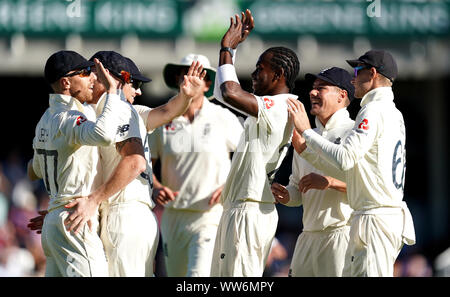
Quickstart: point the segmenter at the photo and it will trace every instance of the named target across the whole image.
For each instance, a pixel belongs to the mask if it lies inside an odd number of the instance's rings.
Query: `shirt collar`
[[[394,95],[391,87],[380,87],[375,89],[374,89],[365,94],[362,99],[360,105],[361,107],[373,101],[393,101],[394,99]]]
[[[322,124],[318,118],[316,116],[315,121],[316,127],[321,131],[328,130],[340,125],[340,124],[344,118],[345,119],[349,118],[349,113],[347,109],[345,108],[341,108],[334,113],[327,122],[325,126],[325,128]]]
[[[84,110],[83,105],[75,98],[69,95],[57,94],[50,94],[49,99],[49,105],[51,108],[57,106],[57,105],[66,107],[66,109],[75,109],[81,112],[85,111]]]
[[[208,114],[212,104],[206,97],[203,97],[203,103],[200,109],[198,109],[195,113],[194,118],[194,122],[197,117],[200,117],[206,114]],[[181,115],[172,120],[174,121],[172,122],[181,122],[186,123],[190,121],[183,115]]]

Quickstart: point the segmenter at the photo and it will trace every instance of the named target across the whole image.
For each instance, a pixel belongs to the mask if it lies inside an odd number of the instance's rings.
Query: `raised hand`
[[[230,17],[230,26],[229,28],[223,37],[221,43],[221,47],[230,47],[234,49],[238,46],[238,44],[244,41],[254,27],[254,20],[250,10],[247,9],[245,12],[241,12],[241,19],[237,13],[234,17]]]
[[[184,81],[180,86],[180,93],[181,93],[190,99],[191,98],[200,93],[203,93],[203,89],[205,85],[204,78],[206,75],[206,70],[203,70],[203,67],[201,63],[197,61],[193,61],[187,73],[184,77]]]
[[[246,9],[245,13],[245,15],[243,11],[241,14],[242,24],[242,31],[241,42],[243,42],[254,28],[254,19],[249,9]]]
[[[102,84],[105,86],[107,92],[110,93],[115,93],[117,89],[121,87],[121,83],[120,83],[114,79],[104,67],[100,61],[96,58],[94,58],[94,64],[95,62],[97,80]]]

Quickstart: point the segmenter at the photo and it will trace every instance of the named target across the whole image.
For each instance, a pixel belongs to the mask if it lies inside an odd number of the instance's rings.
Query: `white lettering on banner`
[[[177,22],[178,17],[175,4],[171,1],[161,2],[141,3],[142,2],[132,2],[106,2],[95,5],[95,15],[94,26],[97,31],[110,32],[117,32],[133,30],[137,32],[143,32],[154,31],[160,33],[164,33],[173,30]]]
[[[350,4],[346,5],[332,4],[322,5],[313,3],[309,3],[302,5],[295,3],[286,4],[278,3],[272,5],[265,1],[263,5],[255,2],[250,9],[259,21],[258,26],[254,28],[257,32],[266,33],[280,32],[311,33],[342,32],[351,33],[364,33],[366,30],[366,23],[364,19],[365,15],[362,7]]]
[[[409,33],[442,33],[447,31],[450,24],[450,17],[445,5],[436,3],[427,5],[410,5],[406,4],[402,5],[394,5],[390,3],[385,3],[381,8],[381,13],[383,17],[373,19],[374,23],[373,24],[375,30],[388,34]]]
[[[368,5],[366,12],[368,17],[372,18],[375,17],[381,17],[381,0],[367,0],[367,2],[372,2],[372,3]]]
[[[65,0],[72,3],[67,6],[66,11],[67,16],[70,18],[78,17],[79,19],[81,16],[81,0]]]

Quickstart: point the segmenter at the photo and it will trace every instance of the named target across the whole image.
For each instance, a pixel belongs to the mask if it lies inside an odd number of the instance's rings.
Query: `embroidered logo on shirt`
[[[264,98],[263,101],[264,99],[266,109],[269,109],[274,106],[274,102],[273,100],[268,98]]]
[[[368,120],[367,119],[363,119],[359,125],[358,127],[359,129],[368,130],[369,128]]]
[[[204,137],[208,135],[210,133],[211,127],[210,123],[206,123],[204,127],[203,134]]]
[[[164,126],[164,127],[166,131],[175,131],[176,127],[172,122],[169,123]]]
[[[119,126],[117,130],[118,135],[120,132],[120,136],[123,136],[125,132],[127,132],[129,129],[129,124],[124,125],[120,126]]]
[[[87,120],[87,119],[81,116],[78,116],[76,120],[77,127],[78,126],[79,126],[84,122]]]
[[[43,128],[41,128],[40,131],[40,133],[38,137],[38,141],[41,142],[46,142],[48,138],[48,130]]]

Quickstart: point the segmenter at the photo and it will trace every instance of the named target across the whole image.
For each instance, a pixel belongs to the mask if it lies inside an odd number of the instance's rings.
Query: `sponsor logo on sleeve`
[[[369,130],[369,123],[367,119],[363,119],[359,125],[358,124],[358,129]]]
[[[125,135],[125,131],[126,133],[129,129],[129,126],[131,125],[128,124],[124,125],[118,126],[117,133],[118,134],[121,136],[124,136]]]
[[[264,100],[266,109],[269,109],[274,106],[275,102],[271,99],[267,98],[262,99]]]
[[[79,126],[87,120],[87,119],[82,116],[78,116],[76,120],[76,125]]]

